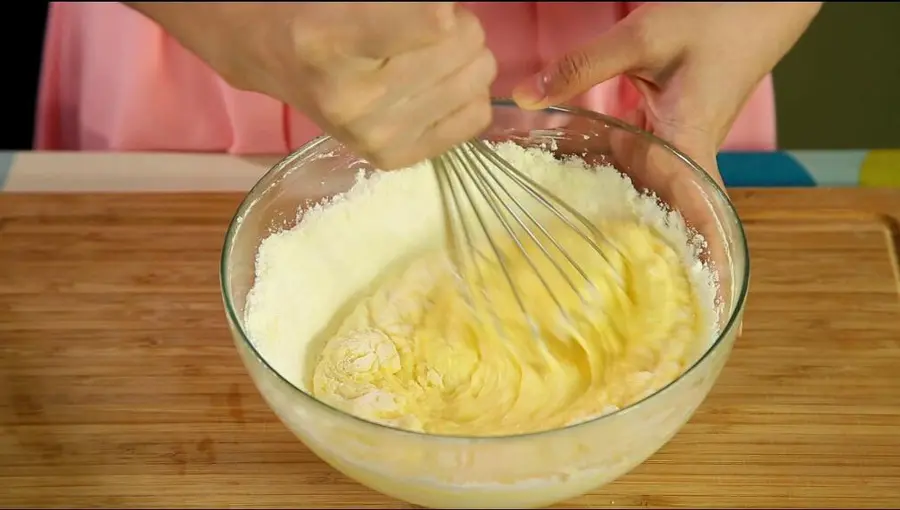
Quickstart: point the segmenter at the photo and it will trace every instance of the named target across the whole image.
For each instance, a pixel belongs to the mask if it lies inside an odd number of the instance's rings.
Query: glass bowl
[[[693,354],[695,361],[676,380],[642,400],[616,412],[583,423],[549,431],[502,437],[452,437],[405,431],[354,417],[317,400],[297,384],[298,376],[284,377],[273,368],[284,361],[270,358],[249,340],[243,326],[246,300],[254,281],[255,256],[261,241],[274,230],[295,225],[301,209],[350,189],[359,169],[372,170],[332,137],[319,137],[278,163],[259,180],[242,202],[227,231],[221,262],[221,287],[227,317],[239,354],[262,396],[286,426],[316,454],[344,474],[380,492],[425,507],[484,508],[541,507],[592,491],[628,472],[662,447],[688,420],[707,395],[729,356],[742,316],[749,278],[749,261],[743,229],[729,198],[701,168],[666,142],[611,117],[579,109],[558,107],[526,112],[509,101],[494,101],[493,124],[483,137],[492,141],[511,140],[525,146],[550,146],[560,155],[577,154],[591,163],[608,163],[630,177],[639,189],[652,191],[705,237],[708,244],[703,256],[713,261],[719,284],[719,336]]]

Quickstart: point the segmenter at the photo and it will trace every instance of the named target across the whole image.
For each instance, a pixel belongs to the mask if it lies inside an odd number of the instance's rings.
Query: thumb
[[[657,130],[657,135],[674,146],[689,157],[696,164],[710,176],[723,191],[727,192],[717,164],[717,146],[712,137],[700,132],[687,129],[677,130],[673,128]]]
[[[616,76],[623,74],[639,66],[640,47],[631,35],[633,31],[623,23],[619,23],[602,35],[588,46],[569,52],[546,67],[542,71],[520,83],[513,91],[513,98],[520,107],[527,109],[539,109],[564,102],[596,85]]]

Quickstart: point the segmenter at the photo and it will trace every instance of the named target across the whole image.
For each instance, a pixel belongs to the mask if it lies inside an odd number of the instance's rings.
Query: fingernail
[[[546,98],[546,93],[549,77],[546,73],[542,72],[533,76],[516,87],[513,92],[513,98],[519,106],[527,108],[530,107],[538,107]]]

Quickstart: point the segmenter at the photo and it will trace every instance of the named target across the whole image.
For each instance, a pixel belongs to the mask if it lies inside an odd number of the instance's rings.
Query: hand
[[[491,123],[490,86],[496,74],[496,62],[485,46],[485,35],[475,15],[451,2],[385,3],[309,3],[135,3],[129,4],[157,21],[185,46],[203,59],[234,87],[263,93],[281,100],[311,117],[321,128],[382,169],[395,169],[432,157],[484,130]]]
[[[722,185],[715,156],[736,117],[756,86],[794,44],[819,10],[821,3],[652,3],[644,4],[589,45],[567,54],[530,80],[519,85],[513,93],[518,105],[527,108],[539,108],[561,103],[614,76],[625,75],[641,93],[642,101],[635,111],[627,112],[625,120],[655,134],[686,153]]]
[[[819,3],[660,3],[643,5],[588,46],[571,52],[516,88],[513,95],[520,106],[535,109],[561,103],[614,76],[625,75],[641,95],[641,101],[635,110],[626,113],[625,120],[657,135],[688,155],[724,188],[716,163],[716,154],[736,117],[756,86],[795,43],[821,7]],[[688,223],[705,237],[708,244],[704,257],[718,268],[720,296],[729,302],[733,296],[730,272],[721,270],[730,264],[732,250],[716,217],[709,212],[709,199],[693,179],[684,177],[688,168],[654,145],[633,137],[621,137],[609,141],[609,149],[614,159],[628,166],[637,186],[655,190],[666,203],[675,204]]]

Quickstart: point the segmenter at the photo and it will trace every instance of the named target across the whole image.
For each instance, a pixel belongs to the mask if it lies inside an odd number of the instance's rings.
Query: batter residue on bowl
[[[501,156],[595,222],[617,249],[601,243],[603,258],[570,229],[554,228],[553,234],[586,272],[591,283],[577,277],[578,293],[569,288],[544,257],[540,274],[550,278],[566,316],[577,326],[577,335],[560,325],[561,312],[523,258],[510,258],[508,268],[528,299],[527,308],[542,334],[535,339],[495,262],[481,261],[484,286],[490,290],[473,311],[455,280],[442,243],[444,235],[439,196],[429,164],[360,178],[348,193],[306,214],[296,228],[273,234],[260,246],[255,285],[249,297],[246,322],[251,338],[280,373],[322,401],[357,416],[406,429],[438,434],[492,436],[548,430],[590,419],[636,402],[676,378],[714,338],[716,319],[712,273],[698,262],[698,245],[679,216],[660,207],[653,197],[639,194],[628,180],[610,167],[590,168],[577,158],[559,162],[548,151],[505,143],[496,147]],[[500,329],[485,318],[499,319]]]

